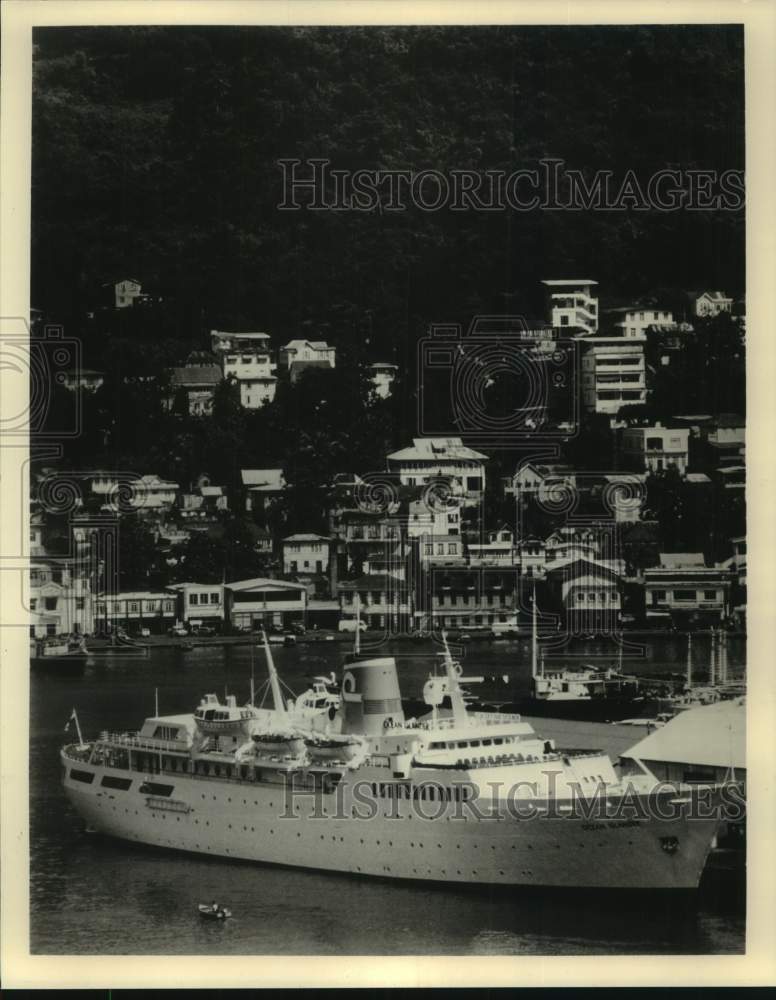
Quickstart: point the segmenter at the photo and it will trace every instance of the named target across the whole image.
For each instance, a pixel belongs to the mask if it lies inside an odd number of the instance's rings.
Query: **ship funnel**
[[[342,732],[381,735],[393,726],[405,723],[395,661],[391,656],[347,663],[344,669],[341,692],[343,717]]]

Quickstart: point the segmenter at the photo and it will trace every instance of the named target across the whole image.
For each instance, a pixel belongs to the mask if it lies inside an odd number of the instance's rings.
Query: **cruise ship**
[[[138,733],[108,733],[61,748],[64,790],[90,831],[158,847],[234,859],[383,878],[486,885],[621,889],[696,889],[719,823],[718,815],[691,816],[697,794],[690,786],[660,784],[649,771],[622,780],[603,751],[558,749],[518,716],[468,710],[460,667],[447,650],[423,689],[427,714],[410,720],[404,716],[395,660],[388,656],[347,659],[338,696],[325,684],[294,701],[285,701],[266,645],[274,707],[258,710],[251,699],[240,707],[235,697],[205,696],[192,714],[149,716]]]

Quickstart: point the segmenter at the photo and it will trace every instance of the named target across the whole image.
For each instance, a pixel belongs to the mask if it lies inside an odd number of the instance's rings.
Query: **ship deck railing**
[[[191,746],[178,741],[173,741],[144,737],[135,732],[113,733],[104,730],[95,742],[131,749],[146,750],[152,752],[166,752],[189,753]]]
[[[480,712],[467,712],[466,722],[463,723],[451,717],[446,716],[435,720],[421,721],[416,720],[405,723],[403,728],[407,729],[424,731],[440,729],[452,729],[470,726],[487,726],[511,724],[523,722],[521,715],[512,713]]]

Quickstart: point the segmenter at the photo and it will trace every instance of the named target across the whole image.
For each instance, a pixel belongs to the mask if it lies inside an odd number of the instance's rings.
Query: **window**
[[[437,554],[439,555],[443,555],[444,553],[444,543],[437,543]]]
[[[296,560],[292,560],[291,562],[290,560],[290,571],[293,572],[297,572],[298,565]]]
[[[424,548],[424,555],[433,555],[433,543],[425,543]]]
[[[57,597],[45,597],[45,609],[51,611],[56,610],[57,606]]]
[[[189,605],[199,605],[199,595],[196,593],[189,593]]]
[[[675,590],[673,593],[673,597],[675,601],[695,601],[697,596],[696,590]]]
[[[448,554],[455,555],[457,554],[458,548],[456,543],[448,543]]]
[[[139,609],[139,603],[136,601],[129,601],[128,604],[128,613],[138,613]]]
[[[653,450],[662,450],[663,444],[662,438],[658,437],[648,437],[646,443],[648,449]]]
[[[475,492],[481,490],[481,479],[477,476],[467,476],[466,479],[466,487],[469,492]]]
[[[216,605],[220,603],[220,595],[214,592],[210,594],[210,605]]]
[[[37,582],[39,579],[39,571],[36,569],[32,569],[30,572],[30,577],[31,581],[33,581]]]
[[[569,323],[569,317],[566,315],[561,315],[560,319],[561,325],[562,326],[567,326]]]
[[[80,611],[84,610],[85,604],[85,599],[82,597],[76,597],[76,610]]]
[[[174,601],[170,600],[164,601],[164,612],[172,612],[175,610],[175,606]]]
[[[653,317],[656,321],[659,317],[659,316],[658,312],[653,312]]]
[[[708,601],[712,601],[717,600],[717,590],[704,590],[704,600]]]
[[[54,569],[52,572],[52,580],[54,583],[61,584],[62,582],[62,569]]]
[[[381,592],[372,592],[371,594],[372,604],[378,604],[382,603],[382,596]]]
[[[33,598],[30,601],[30,610],[35,612],[37,604],[37,599]]]

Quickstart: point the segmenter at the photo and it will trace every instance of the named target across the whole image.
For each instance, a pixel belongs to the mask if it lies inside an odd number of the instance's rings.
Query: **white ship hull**
[[[696,889],[719,820],[682,818],[610,819],[581,818],[477,819],[460,803],[436,803],[440,818],[423,819],[412,800],[374,800],[377,813],[372,819],[354,817],[345,777],[340,793],[295,795],[293,813],[286,805],[283,785],[199,778],[183,774],[144,775],[71,760],[63,753],[65,792],[89,830],[152,846],[241,860],[385,878],[489,885],[616,889]],[[140,790],[145,780],[174,786],[168,798]],[[360,772],[360,780],[385,781],[391,773],[371,767]],[[102,785],[103,777],[132,782],[127,791]],[[72,770],[95,776],[90,784],[72,778]],[[369,807],[358,805],[359,815],[366,815]],[[562,811],[563,802],[553,804]]]

